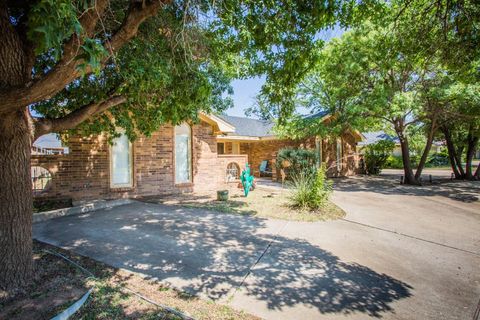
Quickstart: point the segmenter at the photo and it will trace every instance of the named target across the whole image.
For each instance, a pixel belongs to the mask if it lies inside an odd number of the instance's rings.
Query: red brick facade
[[[262,161],[267,160],[271,163],[274,171],[274,175],[279,175],[275,171],[274,163],[279,150],[286,147],[295,148],[316,149],[315,137],[299,140],[264,140],[253,142],[240,142],[240,153],[248,155],[248,160],[255,176],[259,178],[259,168]],[[327,172],[330,177],[355,175],[358,171],[358,157],[356,153],[356,142],[354,137],[349,133],[345,133],[341,138],[341,153],[342,159],[339,171],[337,167],[337,139],[322,139],[322,163],[324,163],[328,170]],[[225,142],[226,147],[229,142]]]
[[[258,177],[260,163],[264,160],[270,160],[273,166],[278,150],[285,147],[298,147],[316,149],[315,138],[300,140],[267,140],[252,142],[240,142],[240,155],[227,154],[217,155],[217,137],[212,126],[204,122],[192,126],[192,182],[180,184],[175,184],[174,139],[174,127],[166,124],[149,137],[141,137],[132,143],[133,186],[126,188],[112,188],[110,182],[110,146],[104,136],[72,137],[68,143],[69,153],[61,155],[32,155],[31,164],[47,169],[52,177],[44,191],[35,193],[35,197],[78,200],[97,199],[106,199],[173,194],[177,193],[214,191],[226,187],[226,170],[229,163],[234,163],[241,171],[249,161],[254,174]],[[336,140],[323,139],[322,158],[329,169],[329,176],[351,175],[356,173],[358,163],[355,138],[346,133],[342,138],[342,147],[343,159],[340,172],[336,168]],[[225,142],[225,151],[231,153],[232,143]],[[274,171],[274,177],[279,175]]]
[[[206,123],[202,122],[192,126],[192,183],[175,184],[174,177],[175,168],[174,159],[174,127],[170,125],[165,125],[149,137],[141,137],[132,143],[133,163],[133,187],[125,188],[112,188],[110,184],[110,146],[103,136],[81,137],[72,137],[68,143],[69,153],[62,155],[32,155],[31,166],[41,166],[50,172],[52,179],[43,192],[36,193],[35,197],[50,198],[70,198],[74,200],[97,199],[108,199],[156,195],[162,195],[194,191],[199,192],[220,189],[225,182],[225,170],[229,162],[236,162],[242,169],[246,162],[246,156],[240,156],[223,158],[217,157],[217,150],[216,137],[213,133],[212,127]]]

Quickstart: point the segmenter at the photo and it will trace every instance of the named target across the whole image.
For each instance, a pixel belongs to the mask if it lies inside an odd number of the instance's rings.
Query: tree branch
[[[24,87],[6,91],[0,91],[0,113],[4,111],[17,109],[42,100],[48,99],[57,93],[75,79],[81,76],[81,71],[77,68],[83,61],[75,59],[79,53],[80,39],[75,35],[64,45],[64,53],[60,61],[49,73]],[[155,15],[164,2],[159,0],[155,0],[147,3],[146,1],[132,1],[127,14],[121,26],[113,35],[110,40],[104,44],[111,54],[102,61],[103,66],[122,46],[135,36],[141,23],[150,17]],[[96,0],[95,8],[88,10],[80,20],[87,35],[92,36],[99,19],[105,10],[109,2],[108,0]],[[91,73],[91,68],[87,67],[86,74]]]
[[[107,100],[99,102],[93,102],[72,112],[61,118],[52,119],[48,118],[34,118],[35,130],[34,139],[36,139],[42,135],[52,132],[58,132],[74,128],[91,117],[102,113],[108,109],[115,106],[126,102],[126,97],[122,96],[112,96]]]

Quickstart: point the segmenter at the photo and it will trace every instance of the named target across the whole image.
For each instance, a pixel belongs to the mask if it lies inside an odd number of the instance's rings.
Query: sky
[[[227,115],[245,117],[244,110],[249,107],[253,105],[255,96],[259,93],[261,88],[265,81],[265,77],[257,77],[244,80],[236,80],[232,82],[232,86],[234,91],[233,98],[234,106],[226,111]],[[319,33],[319,37],[327,41],[332,38],[341,36],[345,31],[345,30],[338,26],[331,29],[325,30]]]

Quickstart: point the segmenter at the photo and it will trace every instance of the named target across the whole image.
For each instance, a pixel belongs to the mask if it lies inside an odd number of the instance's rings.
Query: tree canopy
[[[325,47],[318,50],[315,64],[296,87],[295,105],[311,111],[312,116],[294,115],[285,121],[279,121],[276,129],[281,135],[297,138],[301,136],[316,134],[337,134],[350,127],[363,131],[379,129],[395,132],[402,146],[406,183],[416,183],[419,179],[434,137],[442,126],[452,125],[460,119],[466,128],[466,135],[475,136],[478,119],[478,102],[475,93],[479,75],[478,63],[479,59],[478,42],[479,28],[478,7],[470,2],[433,2],[415,1],[409,2],[395,1],[384,8],[385,15],[380,18],[371,17],[360,24],[354,26],[339,38],[331,40]],[[422,132],[425,137],[424,149],[414,177],[409,153],[412,148],[410,144],[413,132]],[[334,115],[326,126],[321,117],[315,116],[327,112]],[[268,107],[256,105],[252,109],[259,114]],[[475,143],[471,142],[470,154]],[[456,50],[454,54],[449,53],[452,48]],[[277,104],[270,107],[278,110]]]
[[[267,1],[138,1],[41,0],[33,1],[8,2],[8,12],[11,22],[9,28],[23,39],[25,59],[29,60],[31,76],[26,85],[0,91],[0,112],[28,105],[44,117],[36,120],[36,136],[52,131],[80,130],[84,133],[108,132],[114,136],[116,127],[123,127],[132,139],[140,133],[149,134],[166,121],[178,122],[188,119],[196,119],[198,111],[221,112],[231,105],[229,79],[265,74],[267,79],[263,91],[271,103],[285,102],[292,96],[297,79],[301,79],[315,60],[315,52],[324,42],[317,38],[318,31],[339,23],[344,26],[354,23],[382,6],[373,1],[358,3],[352,0],[327,2]],[[288,114],[294,107],[286,102],[281,113]],[[29,71],[25,71],[25,77],[29,77]]]
[[[324,44],[317,34],[323,29],[337,24],[348,26],[382,10],[383,4],[376,1],[337,0],[328,2],[287,0],[283,1],[229,0],[218,1],[126,0],[0,0],[0,158],[0,179],[4,187],[0,189],[0,247],[5,248],[0,261],[0,286],[9,290],[25,283],[32,271],[31,247],[32,201],[30,169],[30,151],[32,139],[48,132],[87,134],[105,132],[111,139],[120,127],[132,139],[141,134],[149,135],[165,122],[177,123],[190,119],[195,120],[199,112],[221,112],[231,104],[229,83],[231,79],[265,74],[267,81],[263,91],[269,103],[281,105],[280,113],[285,116],[293,110],[292,98],[297,84],[315,61],[316,51]]]

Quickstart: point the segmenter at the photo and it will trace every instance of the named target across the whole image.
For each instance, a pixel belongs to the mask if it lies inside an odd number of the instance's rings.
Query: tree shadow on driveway
[[[350,313],[355,311],[378,317],[386,312],[393,311],[390,303],[411,296],[411,286],[388,275],[379,273],[365,266],[342,261],[335,255],[304,240],[275,235],[284,222],[200,210],[141,203],[137,203],[82,215],[63,217],[39,223],[34,226],[35,237],[39,240],[68,249],[106,263],[168,282],[179,289],[216,300],[224,300],[233,294],[238,287],[245,286],[245,293],[255,299],[265,302],[270,309],[280,310],[284,307],[300,304],[316,308],[322,313]],[[270,247],[251,272],[251,268],[271,243]]]
[[[380,273],[360,264],[341,261],[338,257],[329,252],[300,239],[289,239],[280,236],[259,264],[255,267],[245,285],[248,294],[267,302],[268,308],[279,310],[286,306],[291,307],[297,304],[306,304],[317,309],[322,313],[337,313],[348,314],[354,312],[362,312],[374,317],[381,317],[383,313],[393,310],[389,303],[411,296],[411,286],[386,274]]]
[[[395,175],[381,175],[379,176],[360,176],[337,178],[334,179],[334,190],[349,192],[369,192],[378,193],[386,195],[397,195],[420,196],[426,197],[439,196],[466,203],[478,202],[480,198],[480,182],[475,181],[438,180],[433,183],[426,183],[421,186],[405,185],[401,185]]]

